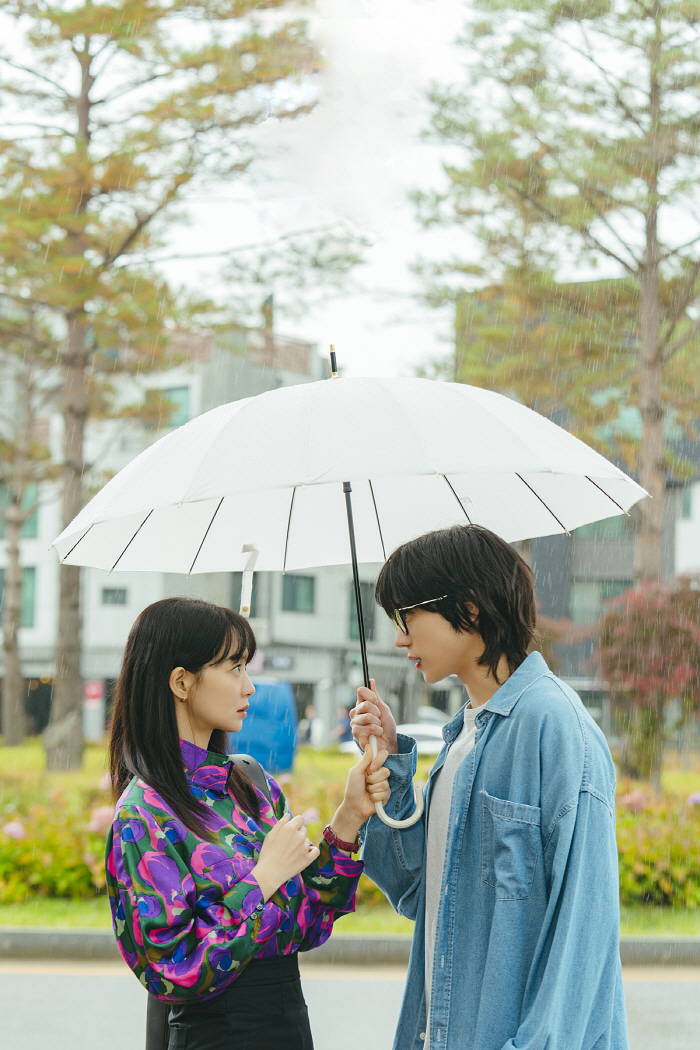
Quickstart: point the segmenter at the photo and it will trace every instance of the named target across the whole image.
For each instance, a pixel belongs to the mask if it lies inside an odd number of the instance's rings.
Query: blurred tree
[[[44,310],[5,302],[0,304],[0,372],[2,391],[0,399],[0,525],[6,548],[6,558],[3,576],[2,617],[4,664],[2,695],[2,725],[4,746],[16,746],[22,743],[25,732],[24,704],[25,692],[18,647],[18,631],[22,623],[23,568],[20,557],[20,540],[37,513],[41,485],[56,478],[57,469],[51,458],[48,443],[48,414],[57,395],[55,359],[57,344]]]
[[[627,775],[651,780],[654,790],[660,791],[665,739],[666,711],[670,700],[679,699],[685,712],[700,708],[700,620],[700,591],[692,580],[681,580],[677,585],[669,586],[656,582],[647,582],[610,601],[601,621],[598,654],[603,678],[608,684],[612,701],[622,713],[626,733],[620,762]]]
[[[90,412],[106,395],[103,379],[120,371],[137,372],[163,364],[163,324],[176,313],[173,297],[148,261],[187,186],[201,185],[204,179],[228,180],[245,174],[254,152],[245,132],[267,117],[290,119],[308,111],[312,105],[302,79],[317,66],[302,22],[285,22],[276,12],[285,0],[171,0],[167,3],[133,0],[94,3],[89,0],[10,0],[3,5],[3,17],[14,16],[14,39],[5,39],[0,54],[4,138],[0,143],[0,291],[18,301],[49,307],[63,322],[65,336],[60,351],[64,437],[62,468],[64,522],[69,522],[83,505],[84,425]],[[61,566],[57,678],[45,744],[49,769],[76,768],[82,757],[81,710],[79,568]],[[265,17],[265,30],[253,16]]]
[[[585,439],[600,444],[604,438],[636,469],[641,483],[654,498],[640,502],[635,572],[639,580],[660,578],[664,494],[668,459],[664,434],[666,418],[691,426],[700,394],[696,357],[700,320],[700,1],[658,0],[475,0],[463,42],[470,57],[464,86],[432,90],[432,134],[449,148],[446,192],[414,195],[424,222],[459,224],[468,235],[474,265],[455,258],[437,266],[422,266],[433,304],[457,298],[456,379],[497,388],[552,416],[557,414]],[[613,425],[621,405],[639,408],[642,440]],[[584,283],[569,280],[598,266],[604,277]]]

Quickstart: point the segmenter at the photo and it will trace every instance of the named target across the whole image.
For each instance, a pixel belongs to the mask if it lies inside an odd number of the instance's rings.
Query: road
[[[145,991],[121,964],[4,962],[0,963],[0,1044],[3,1050],[97,1050],[143,1050]],[[312,1022],[316,1050],[356,1050],[358,1043],[368,1042],[374,1050],[390,1050],[404,983],[404,970],[388,968],[374,969],[308,966],[303,969],[304,988]],[[630,969],[625,971],[625,989],[628,1011],[631,1050],[697,1050],[700,1027],[700,968]]]

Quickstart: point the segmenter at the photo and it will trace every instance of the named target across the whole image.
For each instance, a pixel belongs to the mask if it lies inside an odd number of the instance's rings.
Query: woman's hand
[[[302,816],[291,817],[287,812],[272,828],[265,838],[260,852],[258,862],[251,872],[260,887],[265,901],[284,883],[302,871],[320,855],[320,850],[310,842]]]
[[[376,812],[376,803],[389,801],[390,793],[388,782],[390,772],[383,764],[387,757],[387,751],[380,751],[374,759],[369,748],[358,763],[350,769],[345,790],[344,799],[333,818],[330,827],[337,837],[343,841],[355,843],[361,826]]]
[[[382,749],[389,754],[398,754],[398,745],[396,727],[396,723],[390,708],[379,697],[375,690],[375,681],[370,679],[372,690],[362,687],[357,690],[358,702],[357,706],[350,712],[353,737],[364,751],[367,747],[371,735],[376,736],[378,749]]]

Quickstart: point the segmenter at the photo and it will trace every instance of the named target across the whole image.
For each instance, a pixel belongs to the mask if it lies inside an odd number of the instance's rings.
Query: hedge
[[[620,872],[620,899],[623,904],[645,904],[664,905],[694,909],[700,905],[700,805],[668,797],[648,798],[643,805],[630,809],[618,804],[617,819],[617,836]]]
[[[14,798],[14,802],[0,806],[0,904],[9,904],[37,896],[84,899],[104,891],[103,857],[105,836],[111,813],[98,789],[80,794],[53,792],[46,803],[13,791],[4,790],[0,777],[0,799]],[[620,899],[623,904],[654,904],[694,909],[700,906],[700,803],[700,796],[693,796],[687,801],[671,796],[656,798],[635,791],[618,799],[617,832],[620,868]],[[319,810],[335,808],[335,785],[325,784],[311,799],[319,808],[304,808],[299,789],[289,791],[295,812],[304,812],[311,835],[317,839],[330,814]],[[384,895],[369,879],[362,876],[357,905],[371,908],[385,903]]]

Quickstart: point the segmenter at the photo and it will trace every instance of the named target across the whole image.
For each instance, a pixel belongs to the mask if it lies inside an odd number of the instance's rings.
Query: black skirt
[[[251,961],[240,975],[222,994],[203,1002],[179,1003],[170,1005],[168,1050],[290,1050],[314,1050],[306,1005],[302,992],[297,953],[289,955]]]

